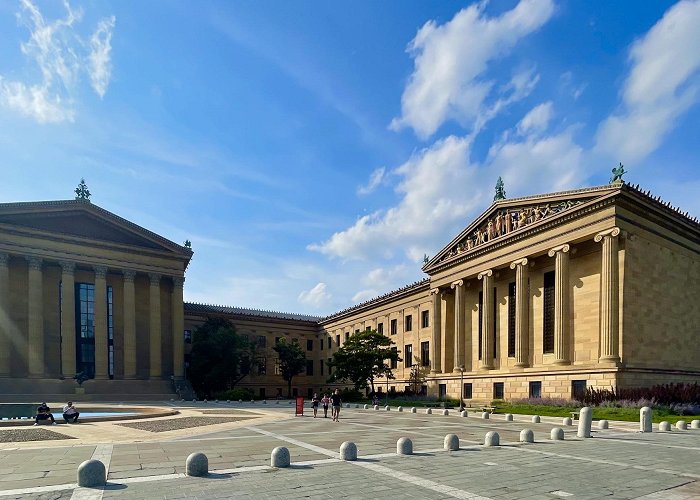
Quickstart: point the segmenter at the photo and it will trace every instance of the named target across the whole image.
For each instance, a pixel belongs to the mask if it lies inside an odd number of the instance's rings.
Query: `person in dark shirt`
[[[339,390],[335,389],[334,393],[331,395],[332,411],[332,420],[338,422],[339,420],[339,414],[342,402]]]
[[[35,417],[35,425],[39,425],[39,422],[45,420],[51,419],[52,425],[57,425],[54,418],[50,411],[50,409],[46,403],[42,402],[40,406],[37,409],[37,413]]]

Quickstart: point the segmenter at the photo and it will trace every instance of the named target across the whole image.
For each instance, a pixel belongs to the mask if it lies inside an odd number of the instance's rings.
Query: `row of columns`
[[[594,242],[602,243],[601,262],[600,332],[600,362],[619,362],[619,274],[618,237],[620,229],[615,227],[595,235]],[[570,363],[567,344],[570,338],[570,325],[569,268],[570,244],[565,244],[550,249],[547,256],[555,258],[554,363],[564,365]],[[525,367],[529,366],[528,338],[529,320],[528,258],[524,257],[512,262],[509,267],[515,271],[515,367]],[[494,355],[492,341],[494,320],[493,315],[493,269],[487,269],[477,274],[477,278],[482,282],[482,336],[479,369],[489,370],[494,368]],[[466,328],[465,279],[460,279],[450,284],[455,294],[454,335],[454,371],[466,366]],[[431,289],[434,321],[432,326],[431,351],[431,373],[442,372],[440,350],[442,344],[441,289]]]
[[[28,262],[27,323],[27,361],[29,377],[43,377],[45,373],[44,344],[43,261],[38,257],[26,257]],[[76,361],[75,274],[76,265],[72,262],[61,261],[61,335],[63,339],[61,353],[62,374],[66,377],[72,377],[76,370]],[[108,341],[107,278],[108,267],[103,266],[93,266],[95,292],[94,311],[95,379],[105,379],[109,377]],[[136,362],[136,305],[134,280],[137,272],[130,270],[123,270],[123,339],[124,379],[137,377]],[[0,376],[10,376],[11,337],[20,333],[13,330],[9,312],[9,254],[0,253]],[[151,273],[149,293],[150,300],[149,325],[149,375],[154,378],[162,377],[161,346],[162,342],[161,329],[160,274]],[[173,359],[173,375],[177,378],[184,378],[184,342],[183,277],[172,277],[173,291],[171,296]]]

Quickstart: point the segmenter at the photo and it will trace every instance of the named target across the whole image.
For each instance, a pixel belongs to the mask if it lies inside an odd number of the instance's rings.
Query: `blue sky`
[[[433,255],[490,204],[496,179],[502,175],[509,197],[608,183],[611,168],[623,161],[628,182],[637,183],[694,215],[700,215],[698,157],[700,121],[700,1],[617,1],[493,0],[489,2],[361,1],[344,2],[278,1],[140,2],[132,1],[44,2],[26,0],[0,2],[0,155],[3,174],[0,202],[70,198],[81,177],[85,177],[95,203],[179,243],[191,239],[195,254],[186,275],[185,300],[321,315],[331,313],[425,277],[420,270],[423,254]]]

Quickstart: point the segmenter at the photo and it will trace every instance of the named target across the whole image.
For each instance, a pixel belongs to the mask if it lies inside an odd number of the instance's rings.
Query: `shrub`
[[[215,395],[216,399],[223,400],[232,400],[236,401],[240,399],[246,401],[244,400],[248,400],[257,399],[253,390],[246,388],[237,388],[220,392]]]
[[[640,401],[644,401],[648,405],[654,406],[663,405],[668,406],[682,404],[700,404],[700,383],[689,384],[677,383],[675,384],[669,384],[659,385],[647,388],[622,388],[617,390],[613,389],[601,389],[589,388],[587,389],[582,402],[588,405],[595,406],[599,406],[607,402],[633,401],[637,405]]]

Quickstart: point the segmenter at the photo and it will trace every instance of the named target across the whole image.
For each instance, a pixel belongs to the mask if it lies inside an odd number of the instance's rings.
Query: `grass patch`
[[[562,417],[570,417],[571,412],[580,410],[580,406],[552,406],[525,404],[515,404],[503,402],[497,402],[493,404],[498,408],[494,413],[503,414],[507,413]],[[594,420],[599,420],[604,419],[611,420],[639,422],[639,408],[622,408],[592,407],[592,416]],[[662,421],[667,421],[674,423],[679,420],[685,420],[689,422],[696,419],[700,419],[700,415],[677,415],[667,408],[658,408],[653,410],[652,415],[653,422],[658,423]]]

